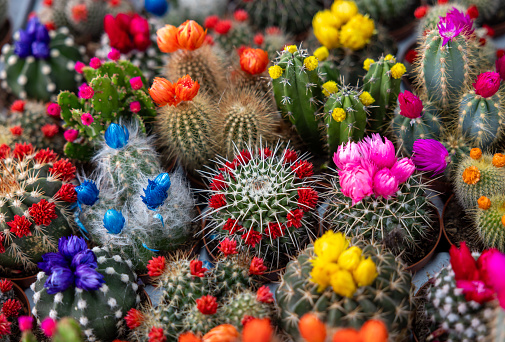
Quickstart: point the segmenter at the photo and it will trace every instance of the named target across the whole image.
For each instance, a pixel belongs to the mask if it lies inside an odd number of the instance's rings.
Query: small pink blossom
[[[358,144],[350,141],[346,145],[343,144],[339,146],[336,153],[334,153],[333,160],[335,164],[339,169],[343,169],[349,164],[356,164],[360,162],[361,158]]]
[[[79,88],[78,95],[80,98],[85,99],[89,99],[93,97],[94,93],[94,91],[92,87],[87,85],[88,84],[82,84]]]
[[[442,46],[446,45],[446,44],[461,33],[463,29],[463,27],[458,27],[451,17],[447,16],[448,17],[441,17],[439,22],[437,26],[440,35],[443,39]]]
[[[372,184],[372,178],[368,171],[359,165],[356,165],[339,171],[339,180],[342,192],[346,197],[350,197],[352,200],[352,205],[354,205],[360,201],[364,198],[369,196],[373,193]]]
[[[41,323],[40,327],[44,334],[48,337],[52,337],[56,331],[57,325],[57,321],[49,317],[46,317]]]
[[[79,133],[77,130],[73,129],[69,129],[64,132],[64,137],[68,142],[72,142],[76,140],[79,134]]]
[[[21,316],[18,318],[19,328],[22,332],[31,330],[33,326],[33,317],[29,316]]]
[[[505,80],[505,55],[502,56],[496,59],[495,66],[496,64],[496,70],[499,74],[502,80]]]
[[[134,113],[140,112],[141,108],[140,102],[136,101],[130,103],[130,111]]]
[[[422,116],[423,108],[423,104],[421,100],[417,96],[413,94],[409,91],[405,91],[404,93],[399,93],[398,99],[400,110],[400,115],[409,118],[414,119]]]
[[[47,113],[48,115],[56,118],[60,118],[61,110],[60,106],[56,103],[50,103],[47,107]]]
[[[129,81],[133,90],[138,90],[142,88],[143,87],[143,83],[141,77],[139,76],[129,79],[131,80]]]
[[[383,168],[376,173],[373,179],[373,191],[376,196],[380,196],[386,199],[390,199],[398,190],[399,181],[394,176],[390,169],[386,168]]]
[[[121,56],[120,51],[114,48],[112,48],[110,52],[109,52],[107,56],[110,60],[115,61],[119,60]]]
[[[367,137],[362,141],[360,143],[360,150],[363,157],[367,158],[375,164],[379,169],[386,168],[390,168],[394,165],[397,160],[395,153],[395,149],[393,143],[386,138],[384,138],[384,143],[380,134],[372,134],[372,137]]]
[[[78,61],[76,62],[74,67],[76,72],[80,74],[84,73],[83,72],[83,69],[86,65],[82,62],[80,61]]]
[[[87,126],[91,125],[94,121],[94,120],[93,116],[89,113],[83,113],[81,117],[82,124],[86,126]]]
[[[456,280],[456,286],[462,290],[465,295],[465,299],[468,301],[474,301],[478,303],[482,304],[491,300],[495,297],[495,293],[492,288],[487,287],[483,281],[479,280]]]
[[[484,72],[479,75],[477,79],[473,84],[474,89],[476,94],[481,96],[485,98],[488,98],[494,95],[499,90],[501,78],[500,80],[500,74],[495,72]]]
[[[416,168],[413,162],[410,158],[403,158],[399,160],[398,160],[391,169],[391,172],[393,176],[397,179],[400,184],[406,182],[415,171]]]
[[[90,61],[90,67],[96,70],[97,69],[101,67],[102,63],[100,59],[96,57],[92,57]]]
[[[490,257],[487,264],[487,272],[490,280],[490,284],[495,291],[501,307],[505,310],[505,277],[503,276],[505,273],[505,255],[502,253],[493,253]]]

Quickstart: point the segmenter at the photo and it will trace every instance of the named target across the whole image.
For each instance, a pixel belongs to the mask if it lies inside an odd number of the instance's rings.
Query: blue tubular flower
[[[47,279],[44,286],[47,290],[47,294],[54,294],[65,291],[68,288],[73,285],[74,281],[74,273],[70,268],[66,267],[58,266],[52,267],[52,273]]]
[[[109,209],[105,214],[103,220],[104,226],[108,231],[109,233],[114,234],[119,234],[122,230],[124,226],[125,222],[125,218],[123,217],[122,213],[117,211],[113,209]]]
[[[86,243],[84,239],[76,236],[71,236],[69,237],[63,237],[59,239],[58,248],[61,255],[67,260],[71,262],[74,256],[78,253],[87,249]]]
[[[156,182],[164,191],[168,191],[171,185],[171,182],[170,177],[168,173],[161,173],[155,178],[154,182]]]
[[[38,267],[43,271],[44,271],[46,275],[50,276],[52,272],[52,268],[58,266],[64,267],[68,267],[69,265],[68,261],[61,254],[57,253],[47,253],[42,256],[43,261],[38,263]]]
[[[76,287],[86,291],[94,291],[99,289],[105,281],[103,278],[103,275],[98,272],[93,268],[86,264],[83,264],[76,267],[74,274],[75,278],[75,285]]]
[[[89,180],[85,180],[79,186],[75,187],[75,189],[77,193],[77,200],[81,203],[91,206],[95,204],[98,199],[99,191],[96,186],[95,182]]]
[[[45,59],[49,57],[50,53],[49,45],[47,43],[34,41],[31,45],[32,55],[36,58],[41,59]]]
[[[146,189],[143,189],[146,196],[141,196],[143,203],[145,203],[150,210],[154,210],[161,206],[168,196],[168,190],[171,184],[170,179],[168,173],[162,173],[156,177],[154,181],[148,180],[148,185]]]
[[[129,135],[128,129],[115,123],[111,123],[107,129],[105,133],[105,140],[108,146],[115,149],[119,149],[123,147],[128,143]]]
[[[71,267],[75,269],[77,267],[80,265],[87,265],[93,269],[97,268],[97,260],[96,256],[93,251],[87,249],[76,254],[73,258],[71,263]]]

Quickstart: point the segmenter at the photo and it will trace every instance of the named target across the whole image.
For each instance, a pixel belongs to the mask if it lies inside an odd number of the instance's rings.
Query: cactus
[[[43,101],[47,101],[61,89],[77,90],[76,81],[80,81],[80,75],[74,76],[74,66],[75,62],[82,59],[81,49],[76,46],[73,39],[68,34],[68,29],[64,28],[48,33],[44,26],[38,22],[38,18],[32,18],[28,24],[26,30],[22,30],[15,35],[15,46],[5,45],[2,49],[2,54],[0,61],[6,64],[6,68],[0,73],[0,78],[2,82],[2,87],[9,90],[18,97],[23,99],[29,98]],[[31,52],[31,42],[37,46],[38,50]],[[45,34],[40,33],[35,38],[35,32],[45,30]],[[29,43],[21,42],[20,37],[29,40]]]
[[[497,13],[498,13],[504,4],[499,0],[456,0],[456,4],[457,3],[467,8],[473,5],[477,7],[479,14],[479,19],[485,22],[491,21],[492,19],[496,18]]]
[[[273,87],[275,98],[277,105],[285,119],[290,121],[294,126],[303,141],[312,153],[321,153],[321,137],[319,123],[317,116],[317,112],[322,102],[323,98],[321,87],[322,83],[319,74],[319,69],[313,65],[306,66],[304,62],[310,58],[305,50],[298,50],[295,45],[290,47],[291,52],[286,48],[276,61],[274,66],[269,69],[270,75],[273,79]]]
[[[461,160],[465,158],[470,152],[470,145],[466,139],[460,135],[462,134],[457,130],[452,130],[443,133],[440,141],[448,151],[451,157],[451,161],[448,165],[446,173],[449,172],[448,176],[456,170]],[[450,177],[447,178],[450,179]]]
[[[482,154],[482,156],[476,156],[471,153],[470,155],[461,160],[453,176],[453,182],[456,197],[460,205],[466,210],[470,210],[476,208],[478,199],[482,196],[491,197],[495,195],[502,194],[505,190],[505,185],[503,181],[505,178],[505,167],[501,164],[496,163],[492,155],[486,154]]]
[[[65,317],[58,321],[55,328],[51,341],[56,342],[84,342],[82,330],[78,323],[73,318]],[[37,338],[30,329],[23,332],[20,342],[36,342]]]
[[[6,279],[2,279],[1,281],[0,279],[0,307],[2,307],[5,302],[9,300],[11,300],[15,298],[15,294],[13,288],[13,284],[11,280]]]
[[[266,51],[267,51],[269,58],[273,59],[277,57],[277,51],[281,51],[286,44],[293,40],[291,36],[283,31],[276,27],[270,27],[265,30],[264,39],[263,43],[259,47]]]
[[[61,108],[61,115],[65,123],[64,127],[78,130],[79,136],[75,142],[68,142],[65,146],[65,154],[70,157],[81,160],[87,161],[96,145],[96,141],[112,121],[116,123],[121,119],[135,119],[140,125],[143,131],[145,131],[144,123],[152,122],[156,114],[156,109],[149,95],[145,86],[147,82],[139,68],[133,66],[129,61],[121,61],[115,62],[104,62],[99,68],[83,67],[83,73],[89,85],[81,85],[79,93],[80,98],[73,93],[68,91],[59,92],[58,103]],[[129,81],[140,76],[140,80],[136,79],[136,90]],[[92,119],[88,123],[82,118],[86,115]],[[132,104],[139,104],[135,109]]]
[[[220,320],[226,324],[230,324],[236,327],[241,327],[244,321],[244,317],[249,316],[256,318],[268,318],[273,314],[270,305],[257,301],[257,294],[249,290],[247,290],[242,292],[229,296],[223,304],[223,306],[219,313],[220,317]]]
[[[485,196],[479,198],[479,208],[472,213],[474,223],[478,233],[487,248],[496,248],[505,253],[505,199],[503,194],[497,194],[489,197]]]
[[[66,159],[59,159],[57,155],[49,149],[36,151],[31,144],[16,144],[12,152],[9,146],[5,145],[0,146],[0,157],[2,161],[0,169],[2,176],[0,182],[0,225],[2,232],[0,238],[0,262],[3,274],[14,274],[19,271],[30,272],[34,271],[43,254],[56,250],[56,241],[59,237],[68,235],[72,233],[71,225],[69,219],[71,204],[76,201],[76,195],[73,184],[68,183],[75,178],[75,167]]]
[[[420,21],[418,25],[418,36],[421,36],[425,33],[429,31],[436,30],[441,17],[443,17],[450,11],[454,8],[463,13],[467,12],[466,11],[466,7],[453,2],[449,3],[438,4],[431,6],[426,14]]]
[[[355,0],[357,5],[360,13],[369,14],[372,19],[379,21],[388,23],[392,23],[397,20],[401,20],[405,18],[413,8],[415,6],[416,2],[412,0],[403,0],[399,1],[389,0]]]
[[[36,282],[32,284],[34,306],[32,313],[40,324],[41,319],[49,316],[54,319],[65,317],[71,317],[79,323],[88,341],[110,341],[126,332],[123,317],[126,312],[141,302],[138,292],[137,277],[131,267],[132,261],[110,253],[108,249],[96,247],[91,250],[87,249],[84,239],[75,237],[67,239],[61,239],[59,243],[59,253],[50,257],[61,259],[62,265],[54,266],[49,260],[50,256],[38,265],[45,271],[38,273]]]
[[[215,0],[211,1],[205,0],[169,0],[170,9],[166,16],[163,18],[163,22],[177,26],[189,19],[194,20],[202,24],[209,15],[217,15],[219,16],[224,15],[227,9],[228,1],[226,0]]]
[[[245,22],[241,22],[234,20],[230,21],[231,27],[226,33],[222,34],[216,31],[215,40],[224,51],[229,54],[234,52],[238,48],[245,46],[249,46],[253,38],[253,32],[250,26]]]
[[[322,291],[318,291],[318,284],[311,281],[310,275],[314,266],[311,261],[315,256],[314,247],[311,245],[294,260],[289,263],[282,277],[280,286],[276,289],[276,298],[279,309],[280,327],[295,340],[299,336],[298,323],[301,317],[311,311],[330,327],[349,327],[360,328],[367,319],[373,318],[382,320],[389,328],[391,341],[403,341],[407,339],[413,307],[411,300],[411,277],[409,273],[404,271],[404,264],[389,252],[374,244],[366,244],[360,241],[352,243],[353,246],[361,247],[363,256],[371,257],[376,266],[377,277],[371,285],[361,286],[357,289],[356,293],[350,297],[345,297],[336,293],[329,287]]]

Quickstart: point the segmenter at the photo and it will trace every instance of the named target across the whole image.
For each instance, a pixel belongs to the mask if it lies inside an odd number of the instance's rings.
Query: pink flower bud
[[[86,65],[80,61],[78,61],[76,62],[74,67],[76,72],[80,74],[82,74],[83,70],[83,69]]]
[[[130,103],[130,111],[134,113],[140,112],[141,108],[140,102],[136,101]]]
[[[415,171],[415,166],[413,162],[410,158],[403,158],[399,160],[398,160],[391,169],[391,172],[393,176],[397,179],[400,184],[406,182]]]
[[[496,70],[499,74],[502,80],[505,80],[505,55],[502,56],[496,60]]]
[[[383,168],[376,173],[373,180],[373,191],[376,196],[380,196],[386,199],[388,199],[394,195],[398,191],[398,187],[399,183],[389,168]]]
[[[94,120],[93,116],[89,113],[83,113],[81,117],[81,121],[83,125],[87,126],[91,125],[94,121]]]
[[[143,83],[141,78],[142,77],[139,76],[131,78],[129,82],[130,82],[132,89],[137,90],[141,89],[143,87]]]
[[[79,88],[78,95],[80,98],[85,99],[89,99],[93,97],[94,93],[94,89],[86,84],[82,84]]]
[[[49,337],[52,337],[56,331],[57,325],[57,321],[49,317],[47,317],[42,321],[40,326],[44,334]]]
[[[359,151],[359,145],[353,142],[348,142],[347,144],[343,144],[338,147],[337,151],[334,155],[333,160],[335,164],[339,169],[343,169],[349,164],[359,164],[361,157]]]
[[[395,149],[393,143],[386,138],[383,139],[385,140],[383,143],[382,137],[378,134],[372,134],[372,137],[367,137],[360,142],[360,151],[363,157],[367,158],[375,164],[379,169],[386,168],[390,168],[394,165],[397,160],[395,153]]]
[[[372,193],[372,178],[368,171],[360,166],[356,165],[339,171],[339,180],[341,188],[342,193],[347,197],[352,198],[352,205],[354,205],[360,201],[364,198],[370,196]]]
[[[92,57],[90,61],[90,67],[96,70],[97,69],[102,65],[102,63],[100,59],[96,57]]]
[[[47,107],[47,113],[48,115],[56,118],[60,118],[61,110],[60,106],[56,103],[50,103]]]
[[[417,96],[413,94],[409,91],[405,91],[404,93],[400,93],[398,97],[399,104],[400,110],[400,114],[405,117],[413,119],[417,118],[421,116],[423,111],[423,104],[421,100]]]
[[[69,129],[64,132],[64,137],[68,142],[72,142],[76,140],[79,134],[79,133],[77,130],[73,129]]]
[[[498,90],[500,86],[500,74],[493,72],[486,72],[479,75],[477,79],[473,84],[474,90],[475,88],[475,93],[485,98],[493,96]]]
[[[121,56],[120,51],[114,48],[112,48],[110,52],[109,52],[107,56],[110,60],[115,61],[119,60]]]
[[[19,328],[22,332],[31,330],[33,326],[33,317],[27,316],[21,316],[18,318]]]

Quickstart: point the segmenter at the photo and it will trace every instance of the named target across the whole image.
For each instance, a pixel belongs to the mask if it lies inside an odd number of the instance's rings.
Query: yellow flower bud
[[[321,292],[325,290],[329,286],[332,275],[340,269],[338,265],[335,263],[330,262],[317,258],[312,261],[314,265],[310,275],[311,276],[310,281],[319,285],[318,287],[318,291]]]
[[[313,18],[312,23],[314,29],[318,27],[326,26],[330,26],[335,28],[337,29],[341,27],[342,23],[343,22],[330,11],[328,10],[323,10],[325,11],[321,11],[317,12]]]
[[[369,71],[371,65],[375,63],[376,62],[372,59],[368,58],[364,61],[363,68],[367,71]]]
[[[363,91],[361,95],[359,97],[360,100],[364,106],[369,106],[375,102],[375,99],[371,96],[369,92],[365,91]]]
[[[314,56],[309,56],[304,59],[304,66],[310,71],[312,71],[318,67],[318,59]]]
[[[328,49],[324,46],[321,46],[314,51],[314,55],[319,61],[323,61],[327,59],[329,57],[329,53]]]
[[[386,55],[384,59],[388,61],[390,61],[395,62],[396,60],[396,58],[391,54],[387,54],[389,55]]]
[[[357,268],[361,261],[361,257],[362,251],[359,247],[355,246],[352,246],[341,254],[338,260],[338,265],[343,269],[351,272],[355,270]]]
[[[402,77],[406,72],[406,67],[401,63],[396,63],[391,69],[391,74],[393,78],[398,79]]]
[[[342,22],[345,23],[358,13],[358,9],[356,4],[352,1],[336,1],[332,4],[331,8],[331,12]]]
[[[345,236],[341,233],[336,233],[330,230],[326,232],[323,236],[317,239],[314,244],[314,251],[316,255],[322,259],[333,262],[337,262],[340,255],[348,246],[349,242]]]
[[[339,33],[337,29],[333,27],[329,26],[322,26],[320,27],[315,27],[314,30],[314,34],[318,41],[328,49],[333,49],[338,47],[339,45]]]
[[[356,290],[356,285],[353,278],[352,274],[348,271],[344,270],[338,270],[331,276],[330,283],[335,293],[339,294],[339,295],[347,297],[352,297]]]
[[[332,117],[335,121],[340,122],[341,122],[346,119],[346,113],[344,109],[340,108],[335,108],[332,112]]]
[[[298,51],[297,46],[295,45],[288,45],[290,46],[286,46],[284,49],[284,50],[289,52],[293,54],[294,53],[297,51]]]
[[[274,66],[269,67],[268,71],[270,76],[272,79],[276,79],[283,75],[283,69],[279,66],[278,65],[274,65]]]
[[[322,85],[322,91],[325,96],[329,96],[332,94],[336,93],[338,90],[338,86],[336,82],[332,81],[328,81]]]
[[[354,279],[358,286],[366,286],[371,285],[378,275],[377,270],[376,264],[374,263],[372,259],[368,258],[369,259],[362,260],[358,266],[353,272]]]

